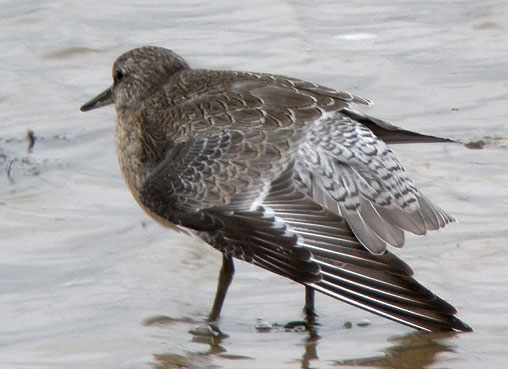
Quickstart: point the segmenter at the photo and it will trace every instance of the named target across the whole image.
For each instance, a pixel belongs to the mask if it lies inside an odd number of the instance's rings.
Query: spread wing
[[[391,150],[365,126],[346,114],[336,112],[328,115],[315,124],[306,142],[300,146],[297,164],[298,180],[302,189],[317,201],[332,211],[342,215],[347,221],[362,244],[375,253],[382,253],[386,248],[386,243],[400,248],[404,242],[404,230],[423,236],[429,230],[438,229],[453,221],[453,218],[426,198],[415,186]],[[402,139],[396,131],[394,136],[387,136],[396,142]],[[424,142],[434,138],[427,136],[423,136]],[[409,140],[409,136],[404,137]]]
[[[321,269],[321,277],[319,281],[305,284],[319,291],[347,303],[418,329],[429,330],[453,330],[468,331],[472,329],[453,315],[457,312],[452,306],[431,292],[412,278],[413,272],[403,261],[387,251],[382,254],[373,254],[362,245],[351,231],[345,219],[317,203],[294,187],[294,177],[288,173],[281,176],[272,183],[271,190],[263,204],[278,219],[282,220],[286,226],[301,237],[301,244],[312,253],[313,259]]]
[[[190,132],[196,133],[220,129],[233,125],[239,129],[257,129],[265,135],[275,135],[279,129],[303,130],[307,135],[304,141],[292,141],[298,148],[296,166],[301,189],[322,205],[344,217],[362,244],[374,253],[382,253],[386,248],[386,243],[400,248],[404,243],[404,230],[420,235],[442,227],[455,220],[420,193],[389,148],[376,134],[388,143],[443,142],[452,140],[407,131],[375,118],[350,110],[350,104],[369,104],[367,100],[346,93],[303,81],[273,75],[225,72],[219,76],[222,82],[224,75],[231,79],[228,90],[223,88],[185,103],[183,111],[190,112],[181,117],[181,121],[190,122]],[[182,83],[192,86],[193,82],[184,78]],[[208,115],[203,119],[202,112]]]
[[[141,194],[142,203],[155,213],[180,225],[191,228],[208,243],[223,252],[304,284],[340,300],[382,316],[419,329],[432,330],[468,330],[467,326],[454,317],[455,309],[413,279],[411,269],[397,257],[387,252],[381,255],[372,254],[360,244],[342,217],[328,210],[294,187],[294,168],[292,163],[274,179],[259,189],[267,194],[240,191],[226,203],[211,205],[195,199],[202,190],[209,191],[202,185],[208,181],[198,177],[191,182],[183,173],[198,166],[201,173],[212,173],[222,184],[221,173],[213,163],[223,156],[228,157],[227,142],[231,142],[227,132],[222,135],[214,136],[209,140],[196,140],[179,149],[159,166],[146,181]]]

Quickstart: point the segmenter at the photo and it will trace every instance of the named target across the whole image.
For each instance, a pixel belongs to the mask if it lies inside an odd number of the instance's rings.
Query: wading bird
[[[160,223],[188,229],[222,253],[223,259],[215,301],[208,320],[214,321],[218,318],[234,271],[233,258],[238,258],[303,284],[306,291],[305,310],[310,318],[314,313],[314,290],[350,304],[417,329],[469,331],[470,327],[455,317],[456,309],[413,279],[410,267],[387,249],[387,245],[403,246],[405,230],[420,235],[450,223],[454,220],[417,190],[399,162],[386,144],[422,142],[445,142],[449,140],[408,131],[352,110],[354,104],[369,105],[366,99],[301,80],[271,74],[193,69],[177,54],[165,48],[147,46],[127,51],[113,65],[113,85],[80,108],[85,111],[114,103],[116,110],[116,145],[120,167],[127,185],[138,203],[150,216]]]

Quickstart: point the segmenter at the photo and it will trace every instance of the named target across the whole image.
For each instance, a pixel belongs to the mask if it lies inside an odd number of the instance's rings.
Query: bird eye
[[[120,69],[116,69],[114,72],[113,77],[114,81],[116,81],[116,82],[121,80],[124,76],[124,74]]]

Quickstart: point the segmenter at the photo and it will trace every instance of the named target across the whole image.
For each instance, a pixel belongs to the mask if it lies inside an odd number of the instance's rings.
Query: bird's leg
[[[234,265],[232,257],[227,255],[223,254],[223,260],[222,265],[219,276],[216,294],[213,306],[211,311],[208,317],[208,322],[215,322],[219,317],[226,295],[229,286],[233,278],[234,272]]]
[[[314,298],[315,290],[308,286],[305,286],[305,303],[304,307],[305,319],[307,323],[311,326],[314,325],[316,320],[317,314],[315,311],[314,300]]]

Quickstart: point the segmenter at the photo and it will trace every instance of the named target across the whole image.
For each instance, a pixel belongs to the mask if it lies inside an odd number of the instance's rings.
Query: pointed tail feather
[[[345,109],[340,113],[344,114],[357,121],[369,128],[376,136],[388,144],[426,143],[453,142],[458,142],[452,139],[423,134],[403,129],[385,121],[348,109]]]

